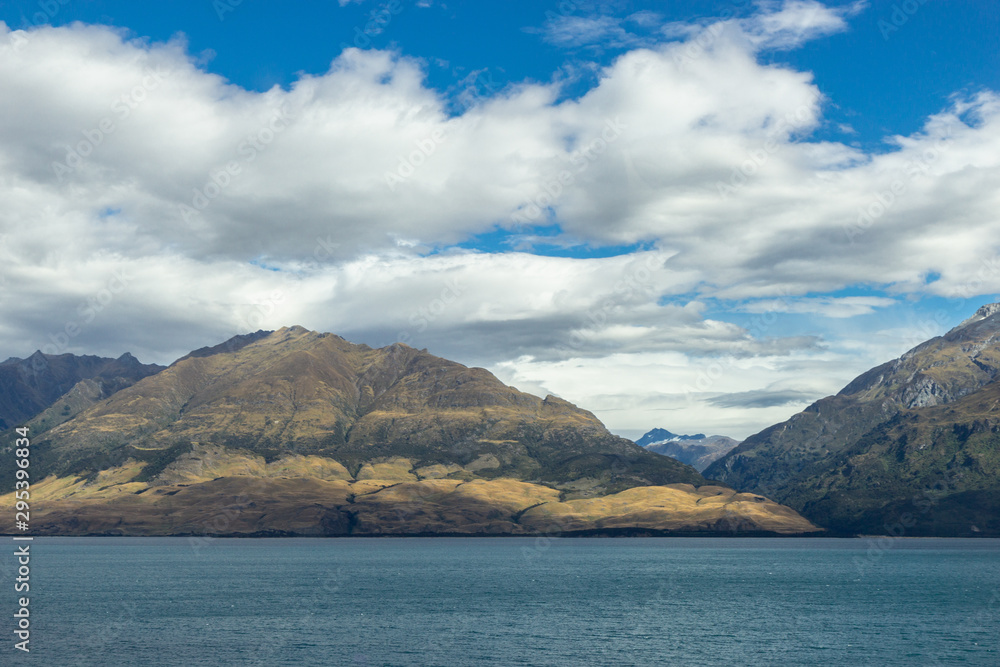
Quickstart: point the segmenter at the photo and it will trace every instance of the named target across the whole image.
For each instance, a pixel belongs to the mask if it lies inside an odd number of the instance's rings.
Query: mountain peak
[[[676,434],[664,429],[655,428],[647,432],[643,437],[635,442],[649,451],[662,455],[671,457],[690,465],[700,472],[713,462],[722,457],[739,444],[737,440],[724,436],[707,436],[702,433],[691,435],[684,435]]]
[[[440,465],[464,478],[499,477],[538,479],[555,485],[585,482],[588,494],[616,492],[634,486],[683,483],[699,485],[706,482],[693,468],[648,452],[609,432],[594,415],[554,395],[541,399],[508,386],[484,369],[467,367],[399,343],[375,350],[299,327],[289,327],[268,335],[264,332],[238,337],[228,350],[225,344],[192,352],[165,371],[118,392],[47,432],[53,447],[53,475],[69,470],[67,463],[100,466],[111,451],[123,461],[138,451],[162,451],[165,465],[183,455],[186,448],[207,443],[269,459],[296,454],[330,458],[354,474],[365,464],[382,465],[395,458],[407,460],[404,477],[411,479],[408,470]],[[111,413],[128,422],[109,439],[102,425]],[[621,470],[609,467],[609,459],[618,456],[630,463]]]
[[[252,333],[236,335],[221,344],[209,347],[204,347],[193,351],[177,360],[175,364],[193,357],[205,357],[228,352],[235,352],[257,341],[276,333],[276,332],[268,330],[259,330]]]
[[[662,443],[670,441],[699,440],[704,440],[708,438],[705,433],[689,434],[676,434],[661,428],[653,428],[635,442],[642,447],[647,447],[648,445]],[[714,438],[719,436],[710,436]]]
[[[952,329],[949,333],[955,332],[968,326],[991,317],[1000,312],[1000,303],[993,303],[984,305],[977,310],[976,313]]]
[[[667,441],[675,439],[677,435],[665,429],[659,428],[653,428],[636,441],[637,445],[644,447],[650,444]]]
[[[1000,303],[991,303],[983,306],[978,310],[976,314],[981,316],[985,318],[991,316],[996,313],[1000,311]]]

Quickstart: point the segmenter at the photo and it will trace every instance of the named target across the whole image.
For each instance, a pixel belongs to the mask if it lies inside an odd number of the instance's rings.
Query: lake
[[[621,538],[617,539],[453,538],[229,539],[181,538],[35,538],[31,548],[31,655],[14,651],[9,613],[5,665],[13,652],[18,664],[61,665],[732,665],[1000,665],[1000,540],[888,539]],[[13,609],[14,558],[6,556],[2,573],[5,609]]]

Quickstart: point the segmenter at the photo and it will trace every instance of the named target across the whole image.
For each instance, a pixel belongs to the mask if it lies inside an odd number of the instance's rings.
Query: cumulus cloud
[[[664,409],[728,425],[730,435],[772,418],[791,404],[756,407],[722,395],[792,397],[801,385],[766,389],[811,361],[841,385],[872,360],[813,336],[787,336],[740,327],[703,304],[725,302],[746,313],[808,313],[836,319],[868,314],[904,296],[972,297],[1000,291],[1000,139],[1000,98],[992,91],[956,95],[914,135],[890,137],[881,153],[812,138],[828,101],[809,73],[765,62],[760,53],[842,30],[860,4],[839,8],[799,0],[764,7],[752,16],[692,26],[667,41],[631,43],[585,94],[566,100],[558,83],[511,84],[457,115],[444,95],[426,85],[422,63],[395,52],[345,50],[323,75],[302,76],[288,87],[252,93],[203,70],[182,39],[152,44],[102,26],[42,27],[26,32],[0,27],[0,260],[1,342],[9,354],[29,354],[34,348],[119,355],[127,346],[146,360],[162,362],[235,333],[296,323],[377,345],[398,340],[496,370],[522,386],[558,391],[626,430]],[[657,16],[562,20],[566,44],[625,37],[656,24]],[[624,255],[602,258],[545,257],[533,252],[532,229],[557,229],[553,245],[622,246]],[[676,386],[693,383],[712,358],[763,365],[733,372],[733,381],[679,400]],[[522,236],[522,244],[507,252],[464,251],[455,244],[496,231]],[[858,283],[880,286],[890,297],[821,297]],[[691,420],[656,424],[676,430],[728,432]],[[600,377],[623,377],[613,388]]]

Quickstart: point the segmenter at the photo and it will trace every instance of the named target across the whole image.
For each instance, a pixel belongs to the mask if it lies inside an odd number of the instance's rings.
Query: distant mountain
[[[816,523],[838,531],[916,535],[1000,535],[1000,385],[996,382],[1000,368],[1000,303],[986,306],[953,330],[859,376],[835,396],[823,398],[789,420],[758,433],[705,470],[705,475],[738,488],[765,494],[797,509]]]
[[[46,534],[501,534],[654,532],[800,533],[818,530],[795,513],[762,497],[710,484],[692,467],[647,451],[610,433],[592,414],[556,397],[538,398],[505,385],[484,369],[466,367],[398,343],[378,350],[336,336],[294,327],[253,334],[191,353],[160,372],[115,393],[55,427],[33,421],[32,472],[36,493],[47,499],[32,515],[34,527]],[[14,502],[10,493],[0,499],[0,506]],[[9,531],[9,511],[0,522]]]
[[[10,358],[0,364],[0,431],[23,423],[53,406],[56,410],[48,419],[48,425],[53,426],[64,421],[95,402],[162,370],[163,366],[141,363],[128,352],[116,359],[68,354],[50,355],[37,351],[26,359]],[[58,406],[53,405],[65,397]]]
[[[679,440],[695,438],[705,438],[704,434],[699,434],[696,436],[678,435],[664,429],[658,428],[654,428],[646,433],[636,442],[639,446],[646,447],[651,444]]]
[[[703,434],[689,435],[678,435],[664,429],[654,428],[635,442],[649,451],[674,458],[693,467],[701,473],[711,464],[736,447],[740,442],[726,436],[717,435],[713,436],[707,436]]]

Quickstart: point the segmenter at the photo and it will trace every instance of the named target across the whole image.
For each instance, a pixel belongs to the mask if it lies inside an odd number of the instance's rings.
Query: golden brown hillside
[[[295,456],[268,464],[263,459],[216,452],[201,452],[206,465],[175,473],[169,483],[131,482],[140,466],[134,463],[102,472],[90,481],[79,478],[48,478],[34,487],[32,532],[37,535],[190,535],[194,536],[271,535],[329,536],[348,535],[556,535],[589,534],[801,534],[820,530],[790,509],[753,494],[739,494],[725,487],[678,484],[635,488],[598,498],[560,501],[560,490],[507,478],[489,480],[424,477],[405,472],[411,463],[399,459],[368,467],[376,476],[351,479],[344,470],[324,459]],[[0,497],[1,518],[0,532],[13,533],[13,493]]]
[[[566,532],[651,530],[679,532],[726,531],[793,533],[815,529],[792,511],[766,500],[709,485],[694,469],[611,434],[594,415],[556,397],[539,398],[505,385],[486,370],[467,367],[400,344],[374,349],[335,336],[294,327],[242,337],[232,344],[199,350],[47,431],[32,431],[33,527],[49,534],[540,534]],[[226,526],[210,527],[225,516]]]
[[[538,398],[505,385],[483,368],[470,368],[400,344],[377,349],[351,344],[340,337],[293,327],[279,330],[237,350],[185,357],[165,370],[112,396],[69,421],[35,437],[45,455],[40,457],[44,472],[59,476],[94,472],[132,460],[148,462],[137,478],[153,479],[199,442],[257,454],[270,461],[290,453],[334,459],[354,476],[370,461],[396,456],[412,460],[415,467],[458,466],[448,474],[456,479],[505,477],[545,483],[594,495],[638,485],[673,483],[704,484],[704,479],[688,466],[647,452],[610,432],[590,413],[556,397]]]

